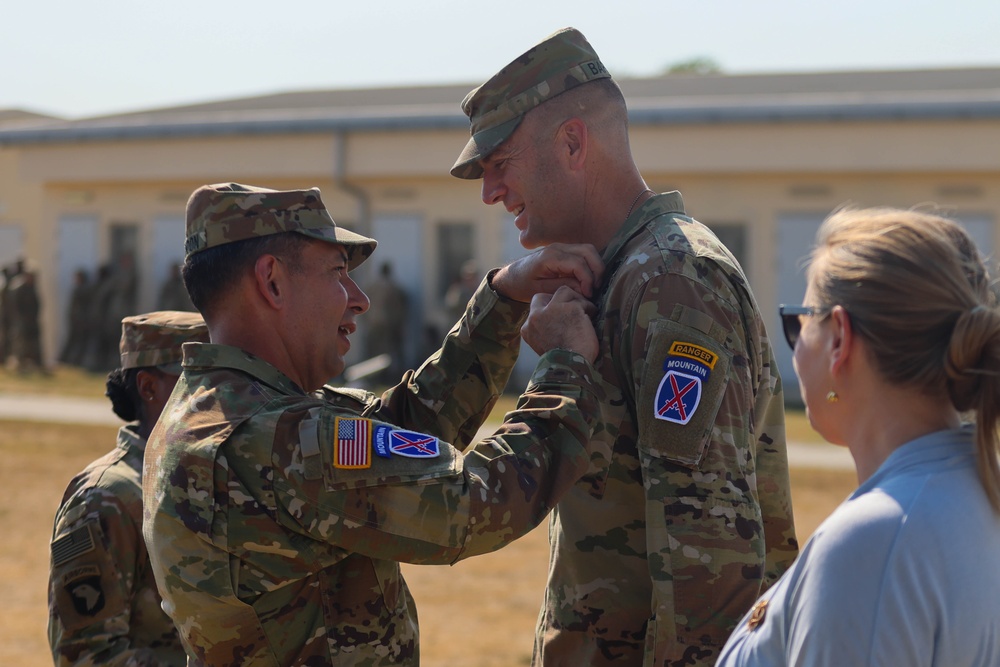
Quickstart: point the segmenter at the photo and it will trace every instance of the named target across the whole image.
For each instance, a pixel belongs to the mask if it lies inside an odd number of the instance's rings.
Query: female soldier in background
[[[106,392],[116,414],[128,423],[119,430],[116,449],[90,464],[70,482],[55,518],[51,548],[49,592],[49,642],[56,665],[94,665],[183,666],[186,662],[184,650],[169,617],[162,611],[142,534],[142,460],[147,438],[180,374],[181,344],[190,341],[208,342],[208,331],[198,313],[163,311],[122,319],[121,366],[108,375]]]

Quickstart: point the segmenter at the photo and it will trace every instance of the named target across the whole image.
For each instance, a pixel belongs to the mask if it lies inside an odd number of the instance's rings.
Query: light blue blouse
[[[789,571],[772,587],[743,619],[727,643],[716,667],[788,665],[816,667],[878,666],[993,667],[1000,665],[1000,516],[991,508],[975,468],[974,436],[971,428],[929,434],[903,445],[819,527]]]

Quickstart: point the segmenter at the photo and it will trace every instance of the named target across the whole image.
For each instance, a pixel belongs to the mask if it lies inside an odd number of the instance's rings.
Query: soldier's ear
[[[283,306],[284,280],[287,272],[284,264],[275,255],[266,254],[259,256],[254,266],[254,275],[255,285],[259,294],[272,308],[279,309]]]
[[[565,160],[569,168],[575,171],[581,169],[585,163],[588,146],[588,129],[586,124],[582,119],[573,117],[566,121],[560,126],[557,137],[559,151]]]
[[[139,370],[136,375],[136,389],[141,401],[146,402],[152,401],[156,396],[155,378],[153,374],[144,370]]]

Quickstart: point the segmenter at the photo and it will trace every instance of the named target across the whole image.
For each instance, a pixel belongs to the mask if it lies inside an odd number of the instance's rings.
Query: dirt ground
[[[46,638],[46,593],[51,523],[67,481],[80,469],[113,446],[115,431],[113,427],[48,425],[3,420],[0,424],[0,595],[5,604],[0,606],[0,665],[35,667],[51,665]],[[418,605],[422,639],[422,665],[433,667],[473,664],[482,667],[510,667],[529,664],[533,627],[544,583],[547,557],[546,533],[544,525],[500,552],[468,560],[455,566],[404,566],[404,572]],[[800,537],[803,541],[854,487],[853,473],[793,470],[793,494]]]

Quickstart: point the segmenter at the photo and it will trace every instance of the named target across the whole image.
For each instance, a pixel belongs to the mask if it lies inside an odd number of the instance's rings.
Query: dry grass
[[[76,472],[114,446],[116,428],[5,421],[0,422],[0,534],[0,598],[6,602],[0,606],[0,665],[39,667],[51,664],[46,641],[46,598],[51,522],[65,486]],[[432,667],[472,664],[482,667],[509,667],[529,664],[534,625],[546,573],[547,549],[544,525],[502,551],[466,561],[454,566],[403,566],[418,606],[421,624],[423,665]],[[793,497],[800,539],[804,540],[855,486],[853,472],[793,470]],[[42,377],[23,384],[7,376],[0,376],[0,391],[55,393]],[[67,393],[78,396],[100,396],[104,384],[83,376],[80,385]],[[72,376],[58,370],[55,379],[65,388]],[[505,399],[499,410],[510,409],[514,401]],[[792,413],[789,422],[805,419]]]
[[[422,664],[428,667],[451,667],[457,665],[474,664],[478,667],[512,667],[530,664],[534,626],[545,583],[548,551],[546,530],[544,524],[503,550],[461,562],[454,566],[423,566],[403,565],[403,571],[417,604],[421,630]],[[802,543],[832,511],[857,486],[853,472],[810,470],[792,470],[792,488],[798,535]],[[475,660],[470,659],[469,651],[475,651]]]
[[[0,506],[0,597],[6,603],[0,606],[0,665],[27,667],[51,665],[46,639],[49,545],[53,517],[69,480],[88,463],[114,447],[116,429],[112,427],[49,425],[4,420],[0,425]]]
[[[93,373],[74,367],[59,366],[47,373],[33,372],[22,374],[0,366],[0,393],[52,395],[93,398],[104,397],[106,373]]]

